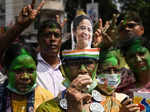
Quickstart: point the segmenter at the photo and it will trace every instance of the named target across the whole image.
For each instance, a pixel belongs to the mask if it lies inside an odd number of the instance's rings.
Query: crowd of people
[[[115,14],[112,22],[107,21],[104,27],[102,19],[99,19],[98,23],[95,28],[89,16],[85,14],[83,14],[76,16],[71,24],[71,38],[62,44],[62,32],[63,26],[56,20],[47,19],[40,23],[37,36],[39,48],[38,53],[36,51],[37,58],[35,58],[35,52],[31,52],[31,47],[23,45],[14,41],[17,37],[21,37],[21,33],[35,20],[46,0],[41,1],[37,8],[34,8],[35,0],[32,0],[32,3],[22,9],[14,25],[9,28],[5,33],[0,34],[0,50],[1,62],[0,85],[0,112],[138,112],[142,111],[141,104],[133,103],[134,97],[134,92],[150,92],[149,88],[150,86],[149,79],[150,81],[150,52],[145,43],[145,39],[141,36],[144,34],[144,28],[139,15],[135,12],[127,12],[117,25],[116,16]],[[148,105],[145,107],[148,112]]]

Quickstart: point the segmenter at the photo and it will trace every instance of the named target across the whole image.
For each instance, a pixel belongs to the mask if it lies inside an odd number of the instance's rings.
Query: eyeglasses
[[[79,26],[80,31],[81,30],[85,30],[86,29],[90,32],[94,31],[92,29],[92,27],[83,25]]]
[[[123,24],[120,28],[120,32],[121,31],[125,30],[126,27],[130,28],[134,28],[136,26],[140,24],[137,23],[128,23],[124,25]]]
[[[140,24],[137,23],[129,23],[125,25],[127,26],[126,27],[130,28],[134,28],[136,26]]]
[[[54,37],[59,38],[61,38],[62,34],[63,33],[53,32],[48,32],[46,33],[42,33],[41,36],[44,37],[52,37],[50,36],[54,35]]]

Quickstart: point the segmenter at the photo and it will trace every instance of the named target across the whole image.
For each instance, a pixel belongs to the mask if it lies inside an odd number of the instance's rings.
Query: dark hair
[[[93,24],[90,17],[89,17],[85,15],[82,15],[75,17],[73,21],[73,30],[74,32],[77,28],[77,27],[83,19],[86,19],[90,21],[92,25],[93,25]]]
[[[127,21],[134,21],[140,24],[141,26],[142,24],[142,20],[140,16],[137,12],[133,11],[129,11],[125,13],[124,20]]]
[[[4,68],[8,70],[12,62],[15,58],[21,54],[22,49],[24,49],[27,53],[28,54],[32,57],[33,57],[32,54],[33,53],[29,53],[31,52],[27,50],[23,45],[17,44],[11,44],[7,49],[5,52],[2,64]]]
[[[62,29],[60,25],[57,21],[52,19],[53,20],[46,20],[40,23],[38,30],[38,40],[40,38],[40,34],[46,29],[44,28],[55,28],[53,27],[60,29],[61,32]]]

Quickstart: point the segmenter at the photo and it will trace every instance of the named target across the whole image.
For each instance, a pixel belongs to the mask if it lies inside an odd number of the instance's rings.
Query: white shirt
[[[41,56],[39,52],[37,59],[38,57],[37,73],[37,84],[38,84],[52,93],[55,97],[58,96],[59,93],[65,89],[65,88],[62,83],[62,82],[64,79],[61,72],[60,72],[59,68],[61,64],[61,62],[55,67],[57,68],[52,68],[52,66],[47,63]]]

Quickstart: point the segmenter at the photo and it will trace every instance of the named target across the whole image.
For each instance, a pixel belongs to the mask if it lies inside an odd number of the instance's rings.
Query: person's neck
[[[138,73],[136,77],[137,83],[138,86],[141,87],[142,87],[147,84],[150,80],[150,70],[146,70],[148,71],[142,71]]]
[[[59,59],[58,55],[42,55],[41,53],[42,58],[50,65],[54,68],[60,63],[60,59]]]
[[[11,94],[11,98],[15,100],[22,100],[27,98],[27,96],[25,95],[20,95],[12,92]]]
[[[79,45],[75,48],[79,50],[80,49],[88,49],[89,47],[90,46]]]

